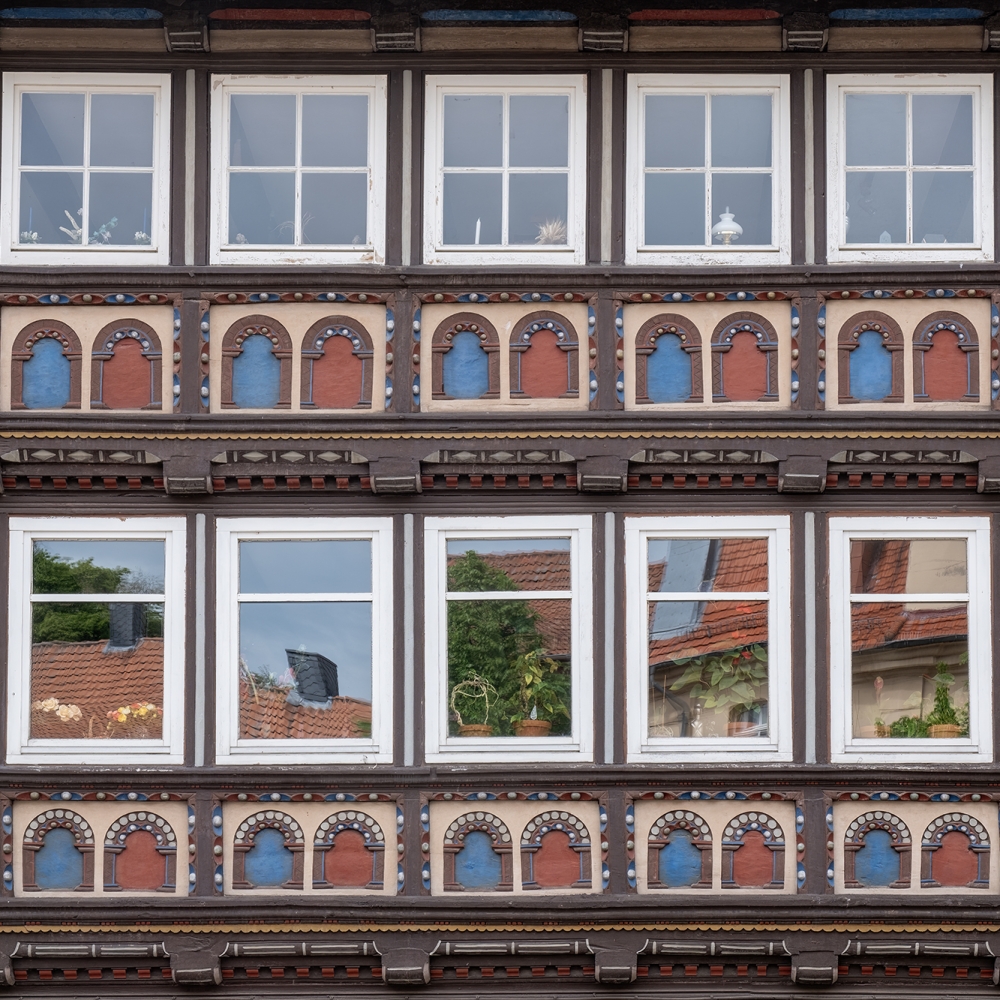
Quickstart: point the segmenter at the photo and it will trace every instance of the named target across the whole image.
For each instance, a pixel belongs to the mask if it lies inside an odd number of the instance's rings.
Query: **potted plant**
[[[486,737],[494,735],[494,728],[489,722],[491,702],[496,703],[497,691],[493,684],[478,674],[473,674],[452,687],[450,702],[450,708],[460,736],[467,737]]]
[[[529,651],[514,659],[511,670],[517,681],[517,694],[514,704],[514,711],[508,716],[515,735],[521,737],[549,735],[554,718],[560,716],[569,719],[570,713],[563,700],[564,680],[560,674],[560,666],[556,661],[544,656],[538,649]]]
[[[955,679],[945,662],[936,664],[934,706],[927,718],[928,735],[932,738],[956,738],[960,735],[962,728],[950,691]]]

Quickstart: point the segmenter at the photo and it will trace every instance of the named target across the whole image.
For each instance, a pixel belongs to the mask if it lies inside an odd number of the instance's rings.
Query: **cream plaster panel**
[[[983,44],[983,27],[975,25],[889,27],[880,25],[876,27],[830,27],[828,37],[828,51],[902,51],[960,50],[981,51]]]
[[[293,345],[291,399],[291,407],[287,410],[263,409],[240,409],[226,412],[281,414],[300,412],[302,359],[301,354],[305,334],[314,323],[329,316],[351,316],[364,326],[373,341],[373,361],[372,406],[370,410],[323,410],[308,408],[306,412],[320,414],[334,413],[379,414],[383,412],[385,403],[386,306],[354,303],[318,302],[314,303],[248,303],[237,305],[214,305],[210,307],[210,360],[211,412],[221,412],[222,339],[233,323],[249,315],[266,315],[281,323],[289,334]]]
[[[866,802],[840,801],[833,804],[834,824],[835,894],[882,895],[895,892],[944,895],[996,893],[1000,887],[996,835],[998,819],[998,807],[996,803],[980,802],[940,802],[872,801]],[[955,812],[971,816],[982,822],[990,838],[990,889],[967,889],[955,887],[921,888],[921,838],[928,825],[939,816]],[[906,823],[912,838],[910,889],[889,889],[885,887],[859,888],[844,888],[844,845],[846,829],[854,819],[867,813],[879,811],[891,813]]]
[[[510,51],[578,51],[578,31],[577,27],[511,27],[423,27],[420,33],[421,51],[497,50]]]
[[[398,866],[396,802],[298,802],[238,801],[223,803],[224,887],[225,894],[235,896],[288,894],[347,895],[396,895]],[[262,811],[278,811],[293,817],[301,826],[305,840],[302,890],[285,890],[280,888],[232,889],[234,835],[243,819]],[[385,837],[383,890],[369,890],[362,888],[314,889],[312,885],[313,859],[313,844],[318,827],[328,817],[342,811],[362,812],[372,817],[380,826]]]
[[[600,893],[602,889],[600,810],[599,803],[595,801],[566,802],[562,801],[510,800],[499,800],[481,801],[457,800],[430,802],[431,886],[432,895],[445,895],[443,886],[444,836],[451,822],[463,814],[479,812],[491,813],[505,823],[510,832],[513,849],[513,892],[533,896],[541,894],[563,894]],[[543,812],[568,812],[584,823],[589,833],[591,846],[591,874],[592,888],[588,890],[568,888],[523,891],[520,850],[521,835],[529,822]],[[478,890],[466,890],[466,894],[473,894]]]
[[[852,411],[863,409],[883,410],[887,405],[892,412],[902,408],[951,411],[974,408],[990,409],[991,304],[988,298],[964,299],[874,299],[828,300],[826,306],[826,409],[842,406]],[[912,340],[915,331],[924,318],[938,312],[952,311],[966,317],[972,324],[978,336],[979,384],[980,401],[971,403],[953,402],[930,402],[887,404],[880,401],[839,404],[839,365],[838,344],[841,327],[853,316],[868,311],[882,312],[896,321],[904,335],[904,399],[913,400],[913,363]]]
[[[635,860],[638,892],[651,894],[706,893],[707,889],[676,888],[652,889],[648,888],[648,842],[650,828],[659,817],[669,812],[688,811],[699,815],[709,826],[713,838],[712,891],[722,891],[722,843],[724,831],[729,820],[746,812],[764,812],[780,824],[784,836],[785,848],[784,888],[780,890],[763,890],[759,888],[727,889],[726,893],[758,892],[794,894],[797,890],[796,870],[797,846],[794,803],[777,801],[685,800],[643,800],[634,801],[635,827]]]
[[[172,412],[173,400],[172,388],[174,343],[173,336],[173,305],[151,305],[91,306],[20,306],[0,308],[0,350],[4,359],[0,377],[0,405],[5,410],[11,409],[10,355],[15,338],[28,324],[41,320],[52,320],[64,323],[76,333],[81,343],[82,355],[81,412],[90,411],[91,393],[92,352],[96,346],[97,336],[105,326],[117,320],[136,319],[148,324],[158,335],[163,356],[161,395],[163,409],[159,411],[133,411],[147,413]]]
[[[585,302],[548,302],[484,303],[479,302],[436,304],[424,304],[421,308],[420,347],[421,369],[421,411],[518,410],[530,409],[535,411],[584,410],[589,409],[589,342],[588,307]],[[524,317],[548,309],[564,317],[573,325],[578,338],[579,394],[578,399],[524,399],[510,400],[509,346],[516,327]],[[459,313],[475,313],[487,319],[496,328],[500,345],[500,399],[488,400],[459,399],[453,400],[433,400],[432,345],[434,332],[443,321]]]
[[[623,330],[625,389],[625,408],[645,412],[658,410],[688,412],[693,410],[758,409],[765,411],[791,407],[791,303],[787,301],[761,301],[735,302],[726,300],[721,302],[670,302],[626,304],[623,310]],[[711,403],[712,381],[711,339],[716,326],[726,317],[742,312],[753,312],[769,320],[778,335],[778,402],[749,402]],[[660,314],[683,315],[694,324],[701,336],[702,346],[701,353],[704,403],[684,403],[636,404],[636,385],[635,345],[638,332],[645,322]]]
[[[341,51],[372,52],[371,29],[313,29],[308,30],[270,29],[244,30],[210,30],[210,47],[213,52],[287,51]]]
[[[35,899],[57,897],[76,898],[105,895],[112,897],[149,895],[153,893],[122,890],[105,893],[103,884],[104,868],[103,846],[108,829],[120,817],[139,812],[154,813],[170,824],[177,839],[176,887],[174,895],[186,897],[189,889],[188,870],[190,861],[188,829],[188,803],[183,801],[77,801],[47,800],[14,801],[13,807],[14,896]],[[80,815],[90,824],[95,836],[94,869],[94,888],[92,892],[55,891],[27,892],[23,891],[22,864],[24,834],[29,822],[50,809],[61,809]]]
[[[678,26],[632,26],[629,30],[629,51],[781,51],[782,43],[781,27],[776,25]]]

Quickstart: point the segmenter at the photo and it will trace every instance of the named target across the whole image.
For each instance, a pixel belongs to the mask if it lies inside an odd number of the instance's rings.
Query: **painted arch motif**
[[[940,312],[926,317],[913,333],[913,364],[914,400],[920,402],[932,401],[975,402],[979,401],[979,345],[976,330],[966,318],[956,313]]]
[[[512,398],[579,398],[579,342],[575,329],[566,318],[556,313],[538,312],[524,317],[515,328],[510,344],[510,393]]]
[[[777,402],[779,398],[778,373],[778,335],[767,318],[751,312],[741,312],[726,317],[714,330],[711,343],[712,361],[713,402]]]
[[[482,316],[472,313],[462,313],[451,316],[439,324],[432,337],[432,398],[437,399],[495,399],[499,397],[500,385],[499,378],[500,372],[499,337],[494,326]]]
[[[904,821],[889,811],[874,810],[858,815],[847,827],[844,846],[844,885],[849,888],[878,887],[905,889],[910,887],[910,865],[913,837]]]
[[[697,327],[683,315],[664,314],[652,318],[641,326],[636,337],[635,358],[636,363],[635,392],[637,404],[658,403],[701,402],[703,398],[702,357],[702,339]]]
[[[176,889],[177,837],[170,823],[154,812],[136,811],[121,816],[111,824],[105,837],[104,850],[104,892],[121,891],[156,891],[173,893]]]
[[[370,409],[372,405],[373,371],[374,350],[372,338],[364,326],[352,318],[343,316],[330,316],[320,320],[309,328],[303,340],[300,405],[304,408],[329,409]]]
[[[288,409],[291,404],[291,370],[293,349],[290,336],[282,325],[270,317],[262,315],[250,315],[240,319],[227,330],[222,342],[221,405],[223,409]]]
[[[371,889],[382,889],[384,884],[385,835],[379,823],[366,813],[355,810],[344,810],[329,816],[321,822],[315,833],[313,849],[313,888],[342,888],[353,887]]]
[[[81,405],[82,351],[79,337],[68,325],[55,320],[39,320],[23,328],[14,340],[11,358],[11,409],[79,409]]]
[[[106,325],[98,334],[92,354],[91,387],[91,408],[96,409],[135,409],[162,410],[162,353],[158,336],[150,326],[136,319],[126,319]]]
[[[95,840],[93,831],[86,819],[70,808],[54,808],[39,814],[30,821],[25,831],[22,847],[22,886],[25,891],[92,891],[94,886]]]
[[[535,817],[526,825],[521,837],[521,867],[522,889],[529,890],[552,888],[590,888],[592,884],[590,835],[585,824],[570,812],[556,810],[544,812]]]
[[[948,813],[938,817],[928,825],[921,838],[921,887],[962,887],[988,889],[990,882],[990,839],[986,828],[977,818],[964,813]]]
[[[295,889],[303,888],[304,838],[302,828],[293,817],[279,810],[264,810],[246,818],[238,827],[234,837],[232,885],[234,889],[249,889],[261,887]]]
[[[785,846],[783,830],[777,820],[763,812],[749,811],[732,818],[728,823],[723,834],[722,851],[722,888],[759,888],[780,889],[784,888],[784,862]]]
[[[707,823],[700,815],[689,810],[677,809],[660,816],[651,826],[648,837],[647,884],[649,888],[712,888],[712,833]]]
[[[445,834],[443,846],[444,857],[443,888],[449,892],[474,891],[513,891],[513,842],[509,829],[501,819],[488,811],[464,813],[451,823]]]
[[[904,397],[903,372],[904,337],[898,324],[886,314],[872,311],[854,315],[842,326],[838,338],[838,395],[840,403],[876,402],[895,403],[902,402]]]

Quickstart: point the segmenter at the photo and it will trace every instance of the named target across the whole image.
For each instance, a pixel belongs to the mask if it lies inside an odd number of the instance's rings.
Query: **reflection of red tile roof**
[[[665,661],[716,652],[721,652],[758,643],[766,643],[768,639],[768,610],[766,601],[735,601],[709,602],[702,606],[702,614],[687,632],[661,639],[652,638],[649,650],[650,667]],[[651,635],[656,605],[650,601],[649,618]]]
[[[851,592],[858,594],[901,594],[906,592],[910,544],[908,539],[891,539],[887,540],[867,540],[863,543],[859,540],[853,541],[851,549]],[[867,557],[870,561],[866,563],[863,557]]]
[[[913,644],[953,639],[967,635],[968,625],[966,610],[964,605],[945,608],[921,610],[904,610],[904,605],[897,603],[870,603],[852,605],[852,651],[859,652],[876,649],[893,644],[909,643]]]
[[[140,702],[163,706],[164,647],[162,638],[144,638],[132,649],[105,652],[107,641],[35,643],[32,648],[31,703],[55,699],[62,705],[77,705],[81,711],[81,718],[63,720],[53,711],[31,710],[31,738],[79,738],[112,736],[121,737],[141,735],[117,724],[109,734],[107,713],[119,707]],[[144,734],[155,739],[161,736],[161,723],[157,722]]]
[[[749,538],[721,538],[718,554],[718,565],[715,572],[713,589],[718,592],[729,591],[766,592],[768,586],[767,539]],[[663,561],[657,561],[649,564],[649,591],[659,592],[666,565]]]
[[[519,590],[571,590],[571,554],[568,550],[562,551],[544,551],[518,552],[487,554],[481,556],[482,560],[490,566],[505,573]],[[448,560],[449,566],[464,556],[451,556]]]
[[[367,736],[367,728],[358,724],[372,721],[372,703],[344,696],[334,697],[330,709],[321,709],[289,705],[286,700],[287,691],[280,689],[258,690],[254,693],[245,681],[240,682],[240,736],[245,739],[332,738],[356,738]]]

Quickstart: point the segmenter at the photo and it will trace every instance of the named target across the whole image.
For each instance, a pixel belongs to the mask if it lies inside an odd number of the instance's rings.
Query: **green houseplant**
[[[518,688],[512,711],[508,717],[516,736],[542,736],[550,733],[554,719],[559,717],[570,718],[570,713],[563,699],[566,692],[565,678],[561,675],[559,663],[543,655],[540,650],[532,650],[515,659],[510,670],[517,680]]]
[[[939,662],[936,667],[934,706],[927,718],[928,735],[933,738],[955,738],[960,735],[961,727],[950,689],[956,680],[945,662]]]

